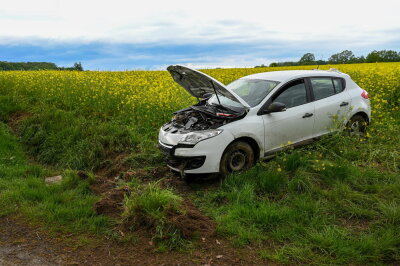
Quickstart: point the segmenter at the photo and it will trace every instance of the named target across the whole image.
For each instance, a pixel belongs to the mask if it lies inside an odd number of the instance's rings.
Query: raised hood
[[[249,105],[237,95],[233,92],[228,90],[222,83],[215,79],[201,72],[184,66],[178,65],[170,65],[167,69],[170,73],[175,81],[191,94],[193,96],[198,98],[202,98],[205,93],[211,93],[215,94],[214,87],[218,94],[226,97],[232,100],[240,103],[246,107],[249,107]]]

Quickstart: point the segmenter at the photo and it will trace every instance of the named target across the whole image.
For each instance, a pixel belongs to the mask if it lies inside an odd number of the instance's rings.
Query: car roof
[[[322,76],[340,77],[344,78],[345,77],[350,77],[346,74],[342,73],[335,69],[331,70],[293,70],[277,71],[273,71],[254,74],[243,77],[240,79],[257,79],[270,80],[274,81],[283,82],[297,78],[305,77]]]

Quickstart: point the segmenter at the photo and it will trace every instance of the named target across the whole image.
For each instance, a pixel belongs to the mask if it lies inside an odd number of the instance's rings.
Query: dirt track
[[[59,265],[68,264],[68,263],[64,256],[59,256],[56,249],[53,248],[47,241],[42,239],[38,231],[30,230],[25,228],[11,220],[4,218],[0,219],[0,265],[28,265],[32,266],[41,265]],[[34,235],[36,235],[36,240],[34,236]]]
[[[119,244],[109,240],[99,241],[94,244],[84,245],[78,246],[77,236],[72,236],[58,235],[54,238],[47,235],[39,229],[27,225],[19,220],[3,218],[0,218],[0,265],[120,265],[262,265],[267,263],[261,260],[255,250],[248,247],[241,249],[234,248],[225,240],[210,238],[199,242],[195,249],[191,252],[156,252],[150,240],[145,235],[140,237],[138,241],[134,244]]]

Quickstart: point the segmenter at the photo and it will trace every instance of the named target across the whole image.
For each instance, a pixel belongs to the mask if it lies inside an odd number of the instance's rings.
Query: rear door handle
[[[302,118],[305,118],[313,116],[313,113],[308,113],[304,114]]]
[[[350,103],[346,102],[342,102],[340,105],[340,107],[346,106]]]

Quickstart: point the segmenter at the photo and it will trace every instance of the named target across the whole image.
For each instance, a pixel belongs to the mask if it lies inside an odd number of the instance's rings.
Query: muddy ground
[[[212,237],[201,239],[190,252],[180,252],[176,251],[166,252],[157,252],[153,243],[146,233],[142,232],[134,243],[118,243],[114,241],[105,239],[91,241],[87,244],[79,243],[79,235],[62,235],[50,236],[38,227],[34,227],[17,218],[0,218],[0,265],[123,265],[262,265],[267,263],[260,259],[255,249],[248,247],[240,249],[232,247],[228,241],[220,238]]]

